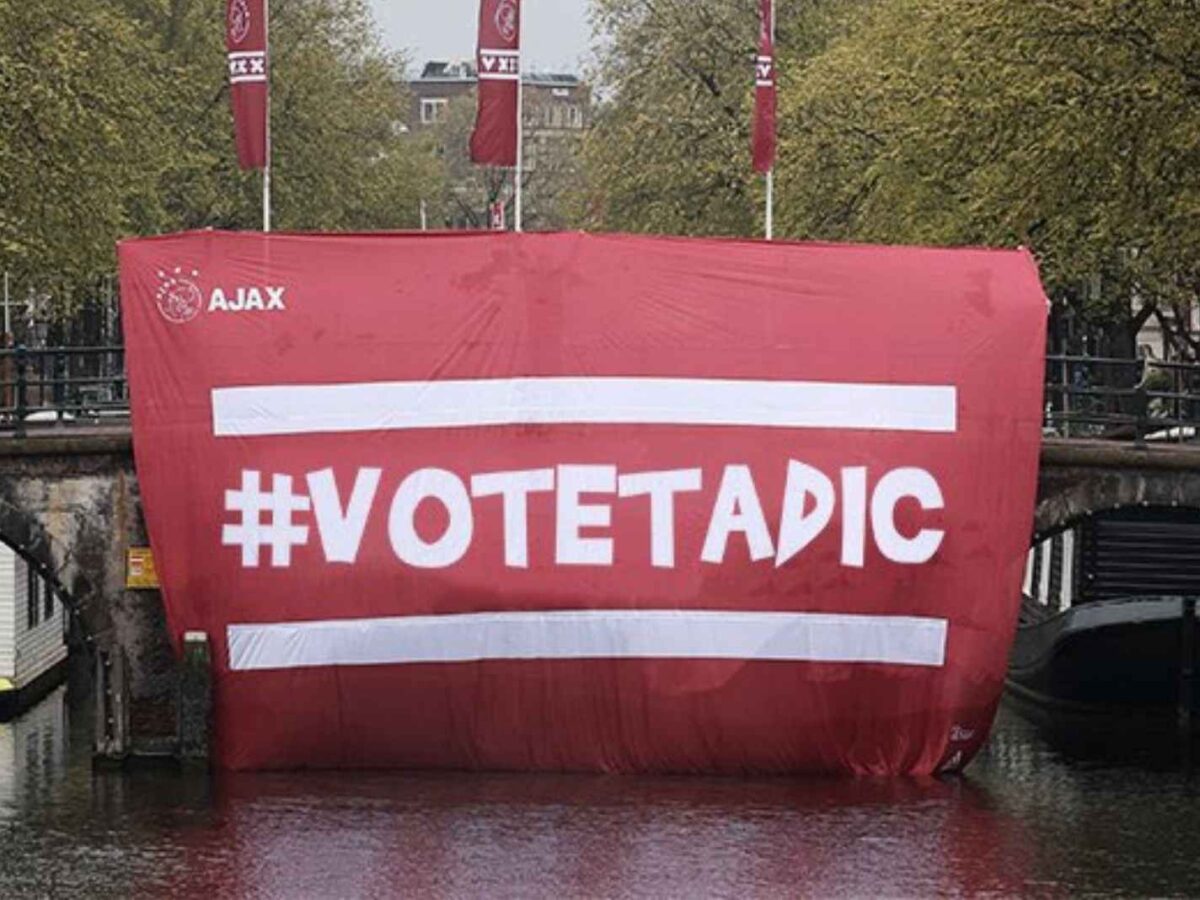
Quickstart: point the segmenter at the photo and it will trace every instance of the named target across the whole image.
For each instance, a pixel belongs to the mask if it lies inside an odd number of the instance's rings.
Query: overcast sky
[[[479,0],[369,0],[385,40],[393,49],[407,50],[411,65],[418,67],[428,59],[469,59],[474,57]],[[525,0],[522,6],[523,47],[527,66],[539,70],[577,72],[589,46],[590,30],[587,19],[588,0]]]

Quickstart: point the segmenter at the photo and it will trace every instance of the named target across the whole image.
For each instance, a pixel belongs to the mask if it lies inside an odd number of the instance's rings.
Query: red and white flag
[[[520,0],[481,0],[477,54],[478,84],[478,104],[476,124],[470,142],[471,160],[478,164],[513,167],[517,164],[518,118],[518,91],[520,75]]]
[[[243,169],[263,169],[269,164],[268,131],[268,37],[266,0],[226,0],[226,38],[231,98],[239,165]]]
[[[755,171],[764,174],[773,169],[776,153],[776,86],[773,29],[773,0],[759,0],[760,10],[760,42],[755,69],[756,87],[755,116],[753,132],[753,161]]]

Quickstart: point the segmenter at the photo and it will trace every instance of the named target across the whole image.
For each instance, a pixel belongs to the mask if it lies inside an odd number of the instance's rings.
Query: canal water
[[[990,745],[961,778],[912,780],[643,778],[401,773],[205,776],[166,770],[106,774],[91,771],[87,712],[70,709],[61,690],[20,720],[0,727],[0,897],[506,897],[1037,896],[1200,895],[1200,775],[1189,775],[1177,759],[1146,744],[1115,751],[1102,734],[1072,748],[1049,739],[1009,708],[1002,710]]]

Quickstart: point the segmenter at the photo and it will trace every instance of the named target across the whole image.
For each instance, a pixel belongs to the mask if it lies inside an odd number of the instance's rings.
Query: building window
[[[421,98],[421,120],[422,124],[432,124],[439,121],[447,104],[447,99],[443,98]]]
[[[27,596],[27,628],[32,629],[38,625],[40,620],[41,604],[40,588],[41,584],[33,567],[25,563]]]
[[[567,107],[568,123],[570,128],[579,129],[583,127],[582,116],[580,108],[576,105],[572,104]]]

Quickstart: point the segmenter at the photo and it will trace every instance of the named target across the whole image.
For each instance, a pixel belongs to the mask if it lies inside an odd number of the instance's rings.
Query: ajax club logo
[[[206,293],[199,287],[200,274],[199,270],[178,266],[170,270],[159,270],[157,274],[159,283],[155,298],[159,311],[167,321],[176,324],[184,324],[194,319],[203,311],[207,313],[245,313],[287,311],[287,288],[275,285],[237,285],[229,287],[216,286]]]
[[[251,14],[246,0],[232,0],[228,8],[228,31],[230,39],[234,44],[240,44],[248,35],[251,23]]]
[[[519,17],[516,0],[503,0],[497,7],[495,18],[495,24],[500,35],[504,40],[510,42],[516,39]]]
[[[199,272],[195,270],[186,272],[180,267],[175,267],[170,273],[161,270],[157,273],[159,280],[159,287],[155,295],[158,308],[163,317],[174,324],[183,324],[193,319],[200,311],[203,304],[202,294],[195,280],[199,278]]]

